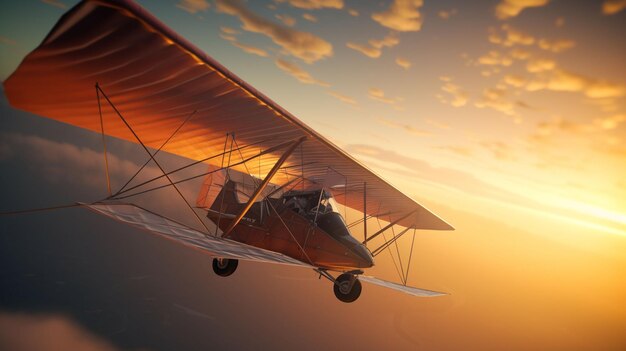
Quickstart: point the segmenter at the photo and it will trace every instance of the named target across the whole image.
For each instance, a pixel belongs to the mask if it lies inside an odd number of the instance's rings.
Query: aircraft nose
[[[359,243],[354,248],[355,253],[358,255],[361,260],[362,266],[363,264],[362,268],[368,268],[374,266],[374,261],[373,257],[370,252],[364,245]]]

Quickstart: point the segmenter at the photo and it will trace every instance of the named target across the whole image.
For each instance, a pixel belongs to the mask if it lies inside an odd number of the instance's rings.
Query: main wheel
[[[349,303],[357,300],[361,293],[362,287],[360,281],[354,275],[350,274],[342,274],[336,278],[336,282],[333,286],[334,293],[337,298],[342,302]]]
[[[234,273],[237,268],[238,264],[238,260],[236,259],[215,258],[212,265],[213,269],[216,274],[220,276],[225,277],[229,276]]]

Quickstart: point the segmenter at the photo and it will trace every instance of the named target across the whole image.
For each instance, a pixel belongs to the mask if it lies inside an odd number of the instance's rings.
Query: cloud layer
[[[298,31],[288,27],[277,24],[258,15],[249,10],[241,1],[235,0],[216,0],[217,8],[220,12],[235,16],[239,18],[243,24],[242,28],[247,31],[262,34],[267,36],[275,43],[283,48],[285,52],[306,62],[311,63],[329,57],[333,55],[333,48],[331,44],[325,40],[310,33]]]

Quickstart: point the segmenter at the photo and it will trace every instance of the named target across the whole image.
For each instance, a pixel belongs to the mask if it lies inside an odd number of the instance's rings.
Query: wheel
[[[225,277],[229,276],[234,273],[237,268],[238,264],[238,260],[234,259],[215,258],[212,265],[213,269],[216,274],[220,276]]]
[[[350,274],[342,274],[337,277],[333,289],[336,297],[341,301],[347,303],[353,302],[358,299],[361,293],[362,287],[360,281],[354,275]]]

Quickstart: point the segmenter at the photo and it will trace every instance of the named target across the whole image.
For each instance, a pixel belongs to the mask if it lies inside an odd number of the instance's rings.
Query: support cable
[[[167,174],[160,164],[156,160],[142,141],[126,120],[112,102],[106,94],[99,86],[97,83],[95,88],[99,89],[102,94],[109,103],[116,113],[121,119],[144,149],[146,152],[161,171],[179,195],[196,218],[202,225],[206,229],[207,233],[211,232],[189,203],[182,193]]]
[[[194,110],[191,114],[189,114],[186,118],[174,131],[161,145],[151,156],[156,156],[162,149],[176,134],[191,118],[198,110]],[[150,163],[151,159],[149,158],[129,180],[113,195],[108,196],[111,197],[115,196],[121,193],[124,189],[127,186],[135,179],[146,166]]]
[[[103,152],[105,164],[105,173],[106,177],[107,189],[109,197],[112,195],[110,178],[109,174],[109,170],[107,152],[105,135],[104,130],[104,126],[102,113],[101,104],[100,93],[98,83],[96,83],[95,87],[97,98],[98,107],[100,122],[102,139],[103,147]]]

